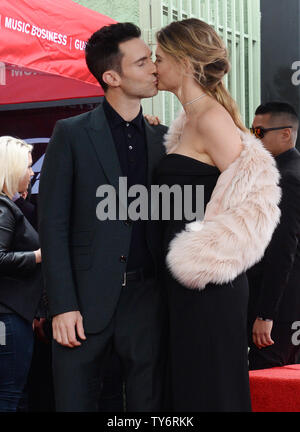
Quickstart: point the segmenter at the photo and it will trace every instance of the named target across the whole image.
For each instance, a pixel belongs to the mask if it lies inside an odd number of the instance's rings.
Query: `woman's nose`
[[[152,60],[151,65],[151,73],[156,73],[157,72],[157,68],[154,62]]]

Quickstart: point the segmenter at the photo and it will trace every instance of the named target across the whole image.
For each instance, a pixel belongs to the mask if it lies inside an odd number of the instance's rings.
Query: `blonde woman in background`
[[[167,154],[158,167],[157,180],[159,184],[181,185],[183,192],[186,185],[193,185],[193,211],[197,198],[196,185],[204,185],[204,219],[195,221],[171,219],[163,222],[164,244],[167,265],[165,275],[165,283],[168,294],[170,337],[170,361],[169,365],[171,398],[171,410],[178,411],[251,411],[247,356],[247,319],[248,285],[245,271],[261,258],[280,217],[278,203],[280,199],[279,176],[273,159],[257,139],[248,133],[240,118],[237,105],[224,86],[222,79],[230,68],[227,52],[223,42],[211,26],[196,18],[172,23],[157,33],[156,63],[159,89],[173,92],[182,104],[183,111],[171,126],[165,141]]]
[[[1,327],[0,354],[0,412],[17,411],[19,403],[23,397],[23,393],[30,367],[33,349],[33,329],[32,325],[42,292],[41,269],[41,252],[39,246],[38,234],[25,217],[21,211],[13,201],[13,197],[17,194],[26,192],[32,175],[32,147],[22,140],[3,135],[0,139],[0,323]]]

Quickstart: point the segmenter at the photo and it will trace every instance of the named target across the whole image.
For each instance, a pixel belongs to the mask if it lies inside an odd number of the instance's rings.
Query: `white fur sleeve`
[[[278,206],[281,195],[281,191],[278,185],[279,179],[279,173],[272,157],[262,146],[260,142],[248,134],[243,134],[242,138],[244,149],[238,159],[234,162],[220,175],[205,214],[204,220],[191,223],[171,241],[167,258],[167,264],[175,278],[186,287],[202,290],[209,283],[223,284],[230,281],[251,267],[263,257],[265,250],[280,219],[280,210]],[[232,179],[228,184],[228,178]]]

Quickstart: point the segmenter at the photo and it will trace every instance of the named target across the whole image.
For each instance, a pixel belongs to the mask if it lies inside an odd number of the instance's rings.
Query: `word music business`
[[[44,39],[59,45],[66,46],[69,44],[70,49],[74,48],[77,50],[84,50],[86,42],[78,39],[74,39],[74,44],[72,44],[72,38],[69,38],[68,42],[68,36],[44,28],[40,28],[39,26],[32,24],[6,16],[5,15],[4,23],[4,27],[10,30],[24,33],[33,37]]]

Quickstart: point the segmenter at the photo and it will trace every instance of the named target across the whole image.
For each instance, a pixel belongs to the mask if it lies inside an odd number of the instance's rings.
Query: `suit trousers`
[[[271,333],[271,337],[274,342],[274,344],[264,348],[259,349],[252,341],[252,330],[253,324],[248,326],[249,350],[248,358],[249,360],[249,370],[254,370],[265,369],[275,367],[279,367],[291,364],[296,364],[300,362],[300,344],[293,344],[293,335],[296,331],[292,329],[292,322],[278,322],[274,321]]]
[[[113,346],[120,359],[123,379],[125,386],[125,411],[158,411],[162,410],[163,390],[163,382],[165,362],[165,346],[166,318],[164,297],[156,280],[150,279],[142,281],[130,281],[122,290],[113,318],[104,330],[97,334],[86,334],[87,339],[81,342],[81,346],[73,348],[64,347],[53,340],[53,374],[56,410],[62,412],[97,412],[99,408],[99,401],[105,368]]]

